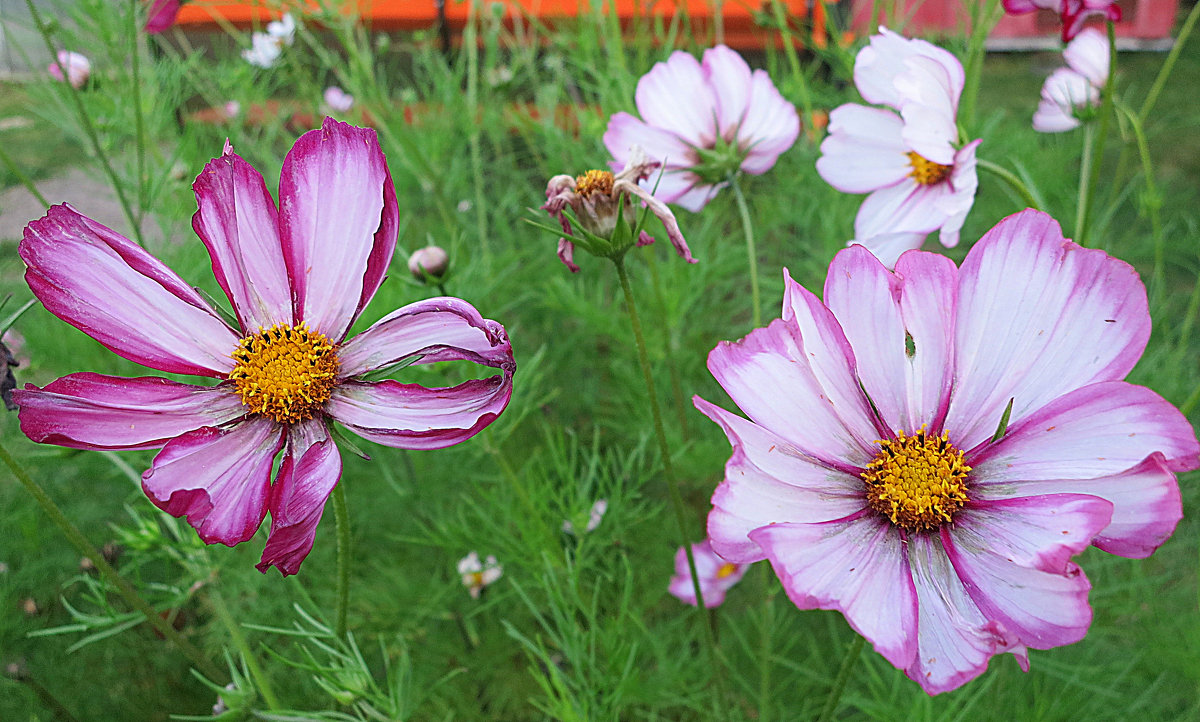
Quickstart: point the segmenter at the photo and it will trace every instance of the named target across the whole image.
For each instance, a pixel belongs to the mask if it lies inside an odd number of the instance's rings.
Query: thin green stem
[[[829,694],[818,718],[818,722],[827,722],[832,719],[856,662],[860,655],[865,643],[865,638],[860,635],[856,635],[843,659]]]
[[[1183,49],[1200,16],[1200,3],[1196,3],[1192,7],[1182,26],[1173,46],[1163,64],[1153,84],[1144,101],[1138,116],[1140,122],[1144,125],[1155,105]],[[1111,79],[1111,64],[1110,66],[1110,83]]]
[[[1081,165],[1081,182],[1075,241],[1083,246],[1087,240],[1088,226],[1091,196],[1096,185],[1114,107],[1115,77],[1117,58],[1114,22],[1108,19],[1107,28],[1109,47],[1109,66],[1106,84],[1102,91],[1102,99],[1099,115],[1099,127],[1093,140],[1090,123],[1087,127],[1085,142],[1094,140],[1094,144],[1089,142],[1085,148],[1086,168]]]
[[[646,256],[652,282],[652,287],[662,323],[661,333],[664,347],[664,354],[667,366],[682,439],[688,441],[687,407],[675,353],[673,351],[673,339],[671,333],[671,325],[667,319],[667,306],[658,269],[657,253],[652,250]]]
[[[976,159],[977,167],[993,174],[1005,182],[1022,197],[1028,207],[1040,210],[1039,204],[1032,193],[1023,181],[1009,170],[993,162],[983,159]]]
[[[140,596],[136,589],[107,562],[102,553],[93,546],[41,487],[11,455],[4,446],[0,444],[0,459],[80,554],[90,559],[98,570],[127,602],[144,616],[159,633],[178,647],[197,669],[212,680],[224,678],[224,673],[197,648],[179,634],[177,630]]]
[[[144,246],[142,231],[131,206],[125,195],[123,187],[104,150],[78,89],[69,83],[64,83],[68,88],[75,105],[81,124],[102,167],[108,177],[124,213],[131,226],[131,231],[138,244]],[[27,7],[49,54],[53,57],[56,65],[64,78],[68,77],[66,70],[59,61],[53,41],[40,13],[32,0],[26,0]]]
[[[209,605],[228,632],[233,644],[239,651],[244,661],[257,689],[262,695],[269,709],[278,711],[282,708],[270,682],[269,677],[265,675],[256,657],[251,650],[239,624],[238,625],[216,583],[208,586],[208,597]]]
[[[1150,219],[1154,249],[1154,262],[1152,282],[1152,295],[1157,298],[1164,290],[1165,239],[1160,211],[1162,202],[1155,182],[1153,164],[1148,143],[1141,120],[1128,109],[1121,108],[1129,121],[1141,159],[1146,185],[1143,204]]]
[[[1075,242],[1081,245],[1085,243],[1084,233],[1090,193],[1091,169],[1093,163],[1094,129],[1092,123],[1087,123],[1084,127],[1083,149],[1081,158],[1079,188],[1077,198],[1076,223],[1073,238]]]
[[[733,174],[731,182],[738,208],[746,243],[751,286],[752,306],[752,328],[757,328],[761,326],[760,294],[757,271],[757,255],[753,228],[747,204],[739,183],[739,174]]]
[[[145,190],[146,184],[145,161],[146,138],[141,91],[139,39],[142,29],[139,19],[139,10],[142,3],[138,0],[129,0],[129,30],[131,74],[131,92],[135,118],[135,153],[137,188],[137,202],[136,225],[140,227],[144,211],[148,204]]]
[[[0,158],[5,165],[22,184],[38,201],[42,205],[48,207],[51,205],[46,198],[42,195],[33,182],[16,164],[4,149],[4,144],[0,143]]]
[[[347,631],[347,615],[349,600],[350,574],[351,536],[350,523],[343,484],[339,483],[334,488],[332,495],[334,508],[337,539],[337,565],[335,633],[339,639],[344,639]]]
[[[813,116],[813,105],[811,95],[806,78],[804,74],[788,23],[787,12],[781,0],[772,0],[771,7],[774,20],[779,29],[780,34],[800,99],[806,123],[811,123]]]
[[[688,533],[685,507],[678,486],[655,389],[646,345],[631,286],[622,255],[613,259],[623,292],[632,327],[640,365],[652,414],[655,431],[671,502],[689,569],[707,643],[718,686],[717,699],[719,717],[724,719],[724,673],[718,666],[721,659],[717,646],[715,633],[710,621],[710,610],[705,606]]]
[[[760,647],[758,658],[760,670],[758,716],[759,722],[770,722],[770,701],[775,695],[771,685],[772,657],[772,646],[774,631],[774,618],[772,584],[772,570],[769,564],[760,564],[760,573],[763,604],[763,613],[760,634]]]
[[[969,129],[973,127],[975,121],[976,105],[983,63],[986,54],[985,41],[992,28],[1002,15],[997,12],[1000,0],[989,0],[984,6],[976,2],[967,3],[971,9],[971,28],[968,44],[964,86],[960,104],[960,117],[964,125]]]
[[[469,137],[469,145],[475,198],[474,207],[476,218],[477,241],[484,257],[488,257],[489,251],[486,205],[487,198],[484,191],[484,183],[481,142],[482,118],[479,117],[483,109],[479,102],[478,63],[478,42],[477,38],[480,4],[479,0],[471,0],[468,21],[463,38],[467,59],[467,102],[471,116],[477,122],[472,122]]]

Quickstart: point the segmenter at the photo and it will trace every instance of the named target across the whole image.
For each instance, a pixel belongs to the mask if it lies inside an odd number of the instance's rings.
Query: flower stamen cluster
[[[968,501],[966,479],[971,467],[964,463],[963,452],[949,443],[947,431],[938,436],[928,435],[922,427],[914,436],[907,436],[904,431],[899,431],[896,439],[879,441],[880,451],[861,475],[867,487],[867,502],[869,507],[908,532],[926,532],[952,521],[954,514]]]
[[[236,363],[229,375],[244,405],[254,413],[267,416],[282,424],[295,424],[312,418],[328,400],[337,381],[339,362],[335,346],[322,334],[310,330],[302,323],[295,326],[280,324],[242,339],[232,355]]]
[[[906,154],[910,160],[912,170],[909,175],[919,184],[925,186],[935,185],[945,180],[952,172],[953,166],[940,164],[929,160],[915,152],[910,151]]]

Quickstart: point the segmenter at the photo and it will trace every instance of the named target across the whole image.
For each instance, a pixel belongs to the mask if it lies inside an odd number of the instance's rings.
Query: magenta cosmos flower
[[[714,497],[707,528],[714,551],[733,564],[769,559],[795,606],[836,610],[888,660],[932,694],[954,689],[982,673],[993,655],[1011,651],[1027,669],[1027,648],[1045,649],[1080,641],[1090,625],[1089,581],[1070,558],[1090,545],[1120,556],[1146,558],[1171,535],[1182,513],[1175,473],[1200,466],[1200,450],[1190,423],[1170,404],[1149,389],[1122,381],[1141,355],[1151,331],[1145,289],[1133,268],[1107,254],[1065,241],[1055,220],[1029,209],[1002,221],[971,249],[960,269],[945,256],[913,250],[902,255],[892,273],[861,246],[842,250],[830,265],[822,302],[786,276],[782,318],[734,343],[723,342],[709,355],[709,369],[749,420],[696,397],[696,407],[722,426],[734,449]]]
[[[855,241],[869,247],[889,268],[902,252],[919,246],[927,233],[937,230],[943,246],[954,247],[977,190],[976,149],[981,140],[959,144],[956,113],[965,78],[962,65],[952,54],[921,39],[907,39],[883,27],[856,56],[854,81],[864,99],[885,109],[847,103],[833,110],[816,168],[821,177],[841,192],[870,194],[860,207],[855,220]]]
[[[1074,38],[1082,28],[1087,18],[1093,15],[1102,15],[1112,22],[1120,21],[1122,14],[1115,0],[1003,0],[1003,7],[1008,14],[1022,14],[1042,9],[1050,10],[1059,13],[1062,24],[1062,41],[1067,42]]]
[[[756,175],[769,171],[782,153],[793,145],[799,133],[799,119],[794,106],[783,98],[763,69],[752,71],[738,53],[724,45],[703,51],[703,63],[687,52],[677,50],[664,62],[658,63],[638,81],[635,99],[641,120],[623,111],[612,115],[603,139],[614,159],[613,170],[627,166],[631,146],[642,146],[650,157],[663,161],[665,173],[655,180],[654,195],[664,202],[675,203],[693,212],[702,209],[737,170]]]
[[[1095,107],[1100,106],[1100,95],[1107,82],[1110,62],[1110,49],[1107,37],[1097,30],[1088,27],[1069,42],[1063,54],[1068,67],[1056,69],[1046,80],[1041,91],[1041,100],[1032,120],[1033,128],[1040,132],[1064,132],[1079,126],[1085,120],[1095,115]]]
[[[148,0],[147,18],[144,28],[147,33],[154,34],[161,33],[174,25],[177,15],[182,4],[181,0]]]
[[[710,541],[706,540],[692,545],[692,553],[705,607],[712,608],[722,605],[727,591],[741,580],[749,566],[726,561],[713,552]],[[675,575],[671,578],[668,588],[670,594],[685,603],[693,606],[697,604],[695,588],[684,548],[680,546],[675,557]]]
[[[501,414],[510,397],[514,360],[504,329],[458,298],[436,298],[404,306],[347,341],[347,332],[383,281],[397,240],[398,210],[391,176],[374,132],[326,119],[321,129],[301,135],[282,165],[278,209],[260,174],[227,146],[222,156],[209,162],[193,184],[199,207],[192,226],[211,254],[213,270],[238,319],[233,329],[190,285],[134,243],[61,204],[27,227],[19,249],[30,287],[47,309],[125,358],[161,371],[219,379],[217,385],[189,385],[158,377],[129,379],[82,372],[16,393],[22,430],[34,441],[84,449],[162,449],[142,478],[146,495],[164,511],[187,519],[206,543],[238,544],[254,536],[269,509],[273,520],[259,569],[275,565],[285,574],[295,573],[311,548],[323,507],[341,474],[340,456],[328,428],[333,420],[369,440],[392,447],[426,449],[445,447],[471,437]],[[367,382],[362,376],[412,358],[417,364],[460,359],[503,370],[499,375],[434,390],[393,380]],[[273,461],[282,450],[283,457],[272,484]]]

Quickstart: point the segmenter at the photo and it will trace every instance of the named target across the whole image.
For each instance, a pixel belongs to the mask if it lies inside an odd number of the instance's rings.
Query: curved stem
[[[1012,189],[1018,193],[1030,208],[1041,210],[1040,205],[1025,183],[1013,173],[1000,165],[984,159],[976,159],[978,168],[989,172],[1006,182]]]
[[[281,706],[268,677],[264,674],[245,637],[240,627],[229,610],[227,603],[219,590],[217,584],[208,586],[208,601],[216,615],[228,631],[234,646],[237,648],[243,658],[256,687],[261,694],[269,709],[274,710],[280,710]]]
[[[335,633],[339,639],[344,639],[347,631],[347,613],[349,598],[350,575],[349,571],[351,547],[350,521],[343,486],[340,482],[334,488],[332,495],[334,507],[337,538],[337,571]]]
[[[842,662],[829,694],[818,718],[818,722],[827,722],[832,719],[850,676],[852,670],[865,644],[865,638],[860,635],[856,635],[855,639],[851,644]]]
[[[177,630],[140,596],[136,589],[107,562],[102,553],[93,546],[41,487],[10,454],[4,446],[0,444],[0,458],[20,484],[25,488],[78,552],[91,560],[97,569],[125,600],[145,617],[157,631],[174,644],[191,662],[197,670],[213,680],[224,678],[224,673],[197,648],[179,634]]]
[[[1084,236],[1090,192],[1091,169],[1093,162],[1094,131],[1092,124],[1085,124],[1083,146],[1080,168],[1080,179],[1077,200],[1076,221],[1073,240],[1080,245],[1086,245]]]
[[[739,174],[734,174],[731,179],[731,183],[737,203],[746,242],[751,287],[752,305],[752,328],[759,328],[761,324],[760,296],[757,272],[757,256],[753,228],[747,204],[739,182]]]

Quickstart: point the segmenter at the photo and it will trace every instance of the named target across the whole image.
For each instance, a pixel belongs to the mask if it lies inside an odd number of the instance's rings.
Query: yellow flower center
[[[724,579],[732,575],[737,571],[737,567],[734,563],[726,562],[719,567],[716,574],[718,579]]]
[[[915,152],[907,152],[912,168],[909,175],[922,185],[933,185],[941,182],[949,176],[952,170],[952,166],[943,165],[928,160]]]
[[[599,192],[607,195],[611,195],[614,183],[614,175],[608,171],[592,169],[587,171],[576,178],[576,193],[580,196],[585,198],[594,193]]]
[[[963,452],[950,444],[946,431],[939,437],[927,435],[923,427],[914,436],[908,436],[901,430],[895,440],[879,440],[881,450],[862,473],[867,489],[867,498],[870,508],[889,519],[893,524],[911,532],[931,531],[950,521],[967,500],[966,478],[971,468],[963,462]]]
[[[329,398],[336,383],[339,367],[336,349],[324,335],[310,330],[302,323],[297,326],[281,324],[242,339],[232,355],[236,363],[229,376],[243,402],[252,412],[270,417],[282,424],[295,424],[312,418]]]

